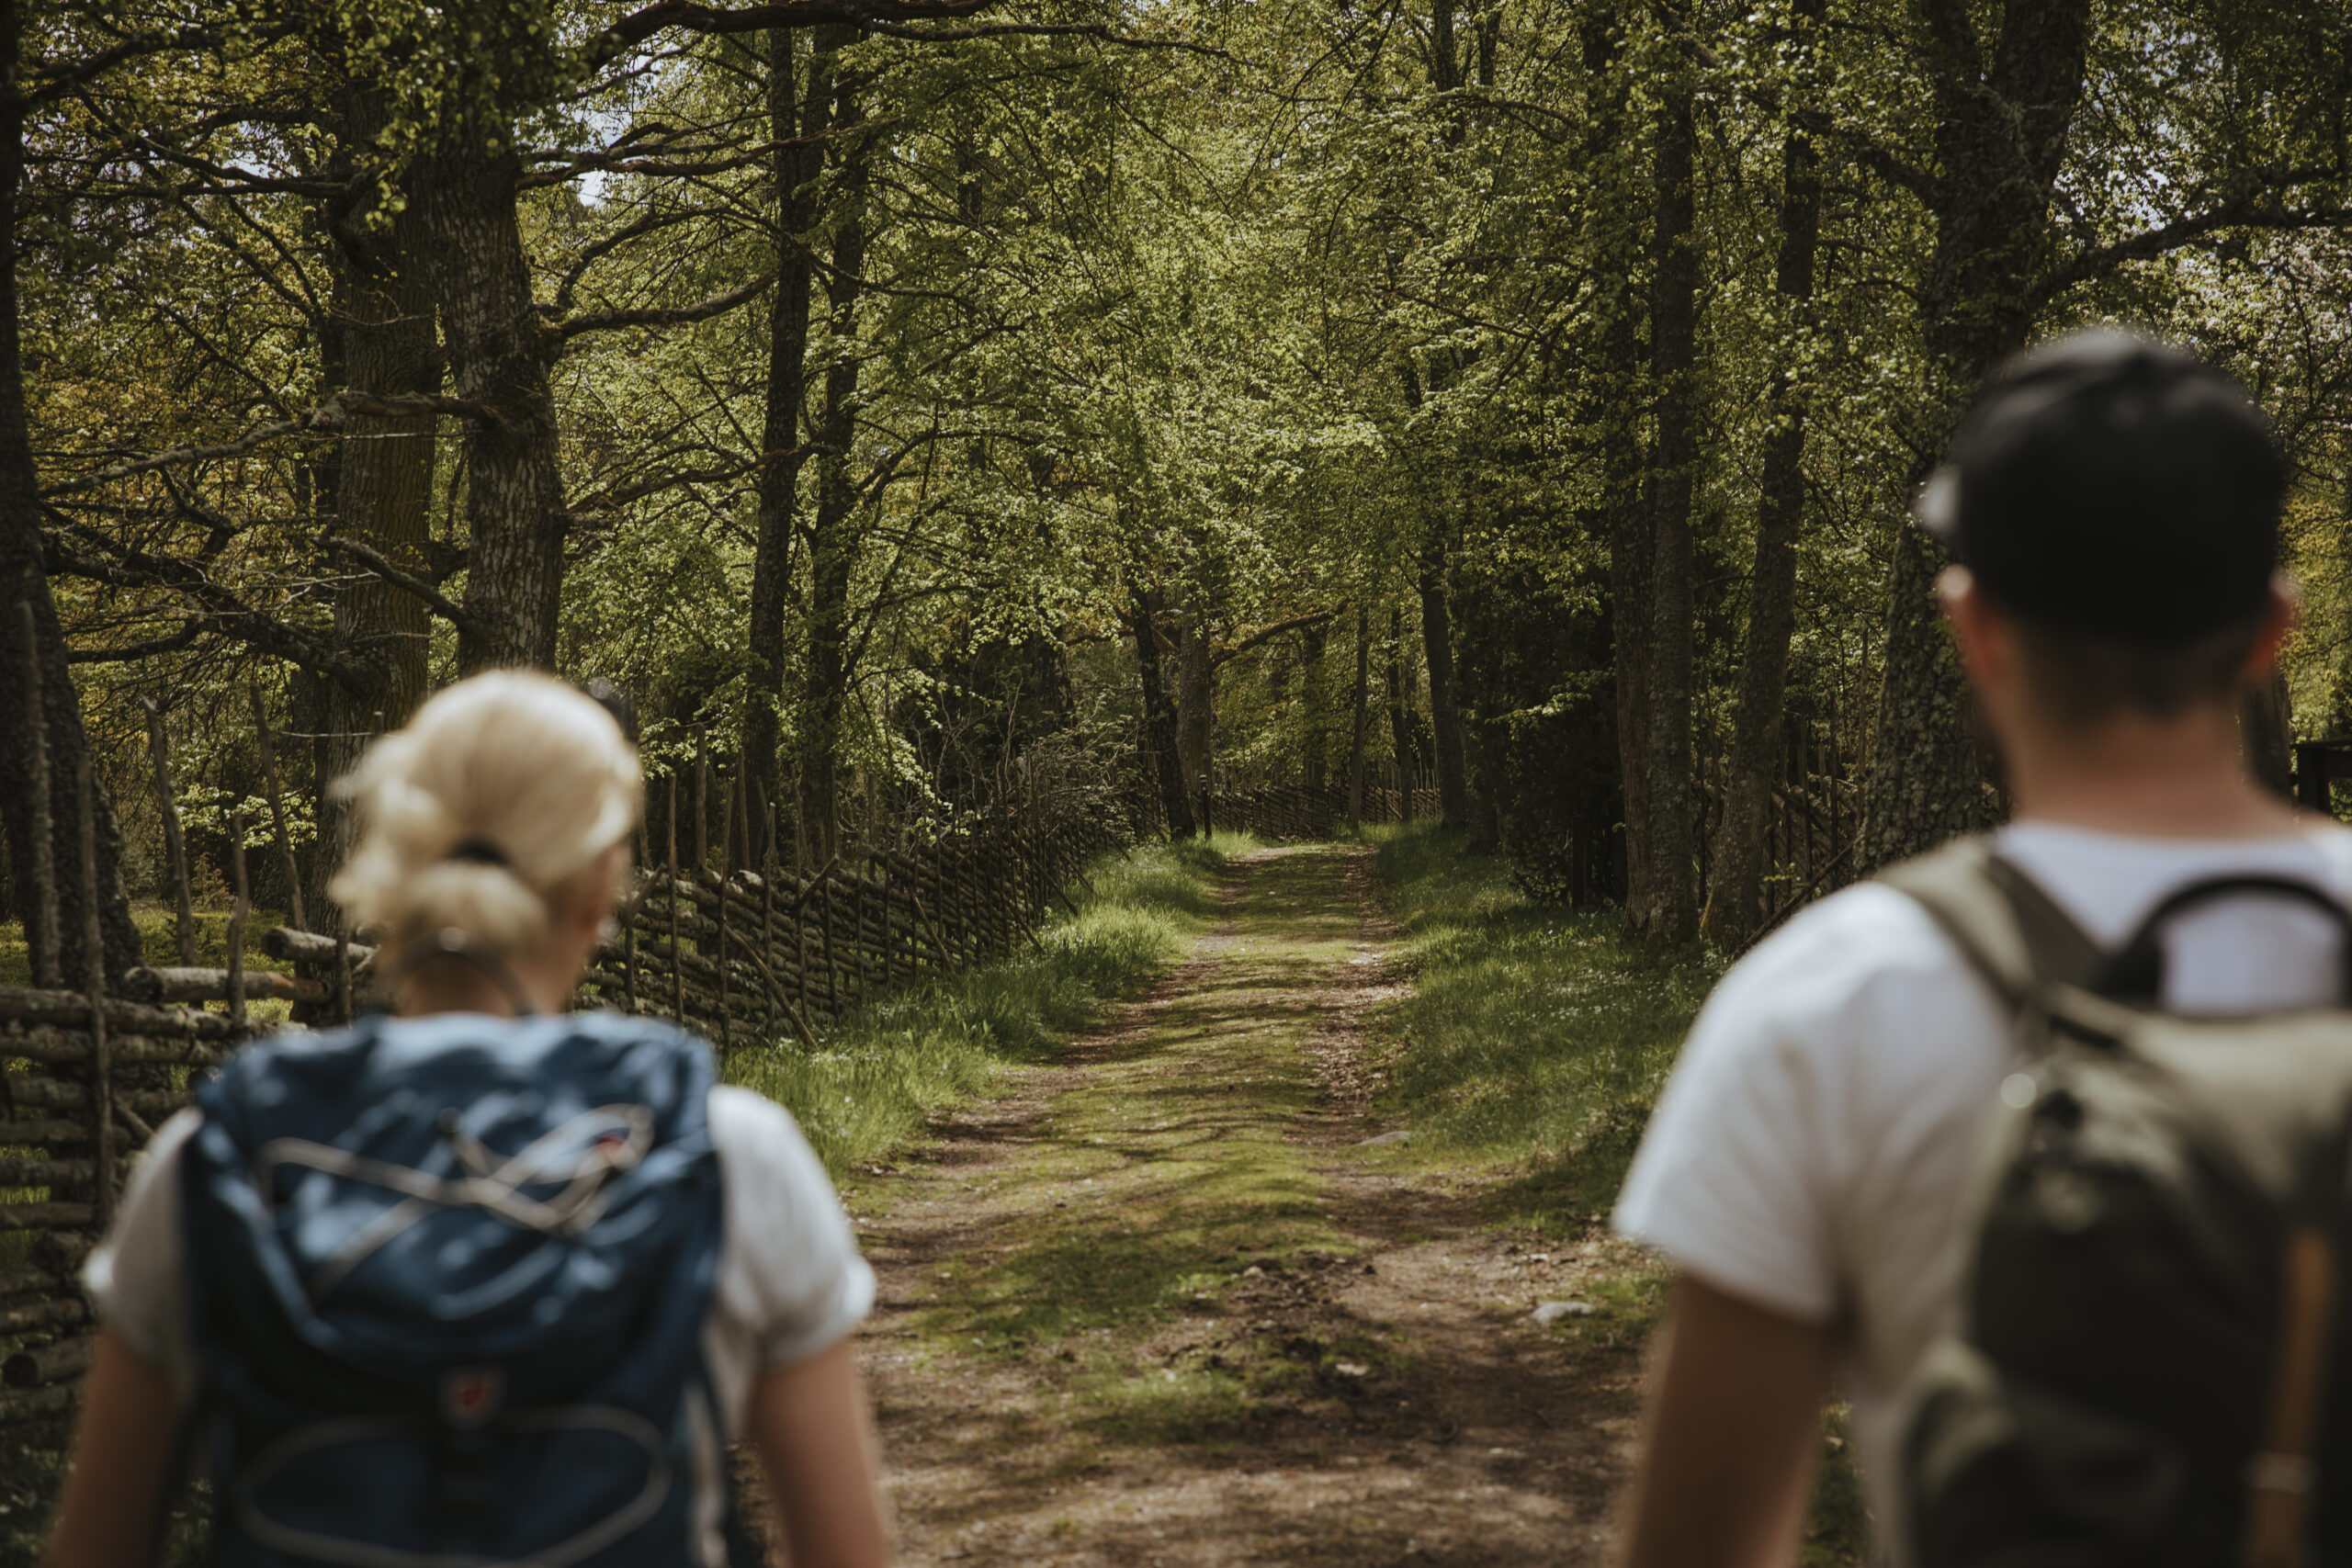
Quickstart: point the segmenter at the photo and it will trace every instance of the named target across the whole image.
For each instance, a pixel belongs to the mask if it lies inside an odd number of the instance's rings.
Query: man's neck
[[[2132,716],[2110,721],[2087,733],[2033,729],[2004,747],[2015,818],[2145,837],[2191,839],[2257,838],[2293,832],[2301,822],[2294,807],[2250,780],[2240,761],[2234,715],[2203,711],[2162,723]]]

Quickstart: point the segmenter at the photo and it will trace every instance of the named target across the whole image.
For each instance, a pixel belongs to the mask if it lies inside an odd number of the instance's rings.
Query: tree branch
[[[1218,667],[1285,633],[1329,621],[1338,614],[1338,610],[1328,610],[1293,617],[1260,629],[1226,649],[1212,653],[1211,668]]]
[[[703,321],[727,312],[762,295],[774,284],[776,275],[771,272],[739,288],[683,308],[627,310],[593,312],[565,321],[558,329],[564,341],[587,333],[636,327],[681,325]]]
[[[428,582],[403,570],[370,546],[346,536],[328,535],[320,541],[327,550],[349,556],[382,581],[421,601],[464,635],[479,638],[484,633],[477,618]]]
[[[780,4],[757,4],[733,7],[698,4],[691,0],[656,0],[605,28],[597,51],[616,53],[672,27],[704,34],[729,34],[778,28],[805,28],[831,24],[862,24],[968,16],[987,8],[996,0],[786,0]]]
[[[1182,39],[1141,38],[1121,33],[1104,24],[1001,23],[964,28],[927,29],[876,19],[866,24],[868,32],[918,41],[948,42],[1012,36],[1068,36],[1090,38],[1123,47],[1144,50],[1174,50],[1236,64],[1246,63],[1225,51]]]
[[[402,417],[426,412],[480,418],[503,427],[506,423],[497,410],[483,402],[436,395],[409,394],[383,397],[344,391],[322,404],[286,419],[256,425],[234,441],[210,446],[186,446],[117,463],[96,472],[51,486],[40,492],[44,500],[77,493],[162,468],[242,455],[271,441],[290,436],[323,437],[335,434],[350,416]]]
[[[2182,218],[2112,243],[2086,250],[2056,271],[2034,291],[2035,304],[2043,304],[2075,285],[2102,277],[2128,262],[2151,259],[2188,245],[2224,229],[2240,228],[2279,231],[2352,226],[2352,205],[2341,204],[2296,209],[2284,206],[2278,198],[2283,188],[2304,181],[2290,177],[2240,192],[2208,211]]]
[[[65,657],[68,664],[129,661],[183,649],[192,645],[202,629],[201,618],[190,616],[176,633],[118,647],[67,649]]]
[[[177,592],[204,621],[207,629],[328,676],[356,693],[369,691],[376,672],[372,666],[312,633],[280,622],[249,605],[193,565],[118,545],[51,508],[44,508],[58,525],[42,531],[44,569],[55,575],[78,577],[119,587],[165,589]],[[98,555],[85,554],[67,542],[67,534]]]

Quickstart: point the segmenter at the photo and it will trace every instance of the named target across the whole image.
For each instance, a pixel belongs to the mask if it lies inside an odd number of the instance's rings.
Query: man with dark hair
[[[1882,1540],[1900,1562],[1907,1546],[1895,1483],[1901,1392],[1933,1339],[1952,1327],[1963,1259],[1960,1192],[1972,1145],[2017,1050],[2011,1014],[1926,907],[1884,883],[1865,883],[1805,909],[1730,973],[1707,1005],[1665,1090],[1620,1201],[1616,1224],[1671,1258],[1679,1277],[1657,1373],[1646,1452],[1627,1526],[1634,1565],[1784,1563],[1793,1554],[1832,1375],[1851,1402],[1854,1436]],[[1940,583],[1945,608],[1986,730],[2001,758],[2016,815],[1993,845],[2094,942],[2112,949],[2174,890],[2224,874],[2270,875],[2352,895],[2352,831],[2296,812],[2249,779],[2240,758],[2238,696],[2271,671],[2293,607],[2275,571],[2285,468],[2261,418],[2230,379],[2187,355],[2140,337],[2106,331],[2075,334],[2020,357],[1991,381],[1919,502],[1919,522],[1958,558]],[[2213,1014],[2334,1001],[2342,968],[2335,925],[2311,905],[2251,894],[2189,908],[2164,927],[2163,1006]]]

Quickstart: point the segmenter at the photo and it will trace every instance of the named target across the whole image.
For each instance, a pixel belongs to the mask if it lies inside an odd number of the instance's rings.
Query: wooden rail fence
[[[822,1029],[888,989],[939,976],[1038,942],[1038,929],[1094,855],[1131,844],[1136,824],[1114,788],[1098,779],[1045,777],[1013,769],[997,803],[952,831],[848,852],[808,874],[741,865],[742,792],[726,797],[717,855],[699,830],[680,854],[679,779],[670,779],[660,854],[640,839],[636,883],[574,1003],[673,1020],[707,1036],[721,1053],[818,1045]],[[224,968],[198,965],[179,821],[158,726],[153,750],[178,907],[178,964],[63,979],[54,952],[34,953],[32,987],[0,986],[0,1427],[62,1416],[74,1406],[93,1330],[77,1271],[109,1216],[136,1152],[187,1099],[195,1078],[245,1040],[279,1023],[253,1016],[252,1002],[287,1002],[291,1027],[347,1021],[366,995],[375,948],[292,925],[266,932],[260,945],[284,970],[246,969],[243,961],[248,905],[241,818],[230,822],[233,905]],[[80,783],[85,908],[96,908],[90,782]],[[55,910],[54,869],[42,864],[18,888]],[[273,849],[291,871],[283,809],[272,812]],[[709,767],[696,762],[690,793],[700,801],[709,791]]]

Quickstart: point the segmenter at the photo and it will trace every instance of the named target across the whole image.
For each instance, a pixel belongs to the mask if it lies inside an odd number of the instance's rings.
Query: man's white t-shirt
[[[723,1429],[696,1445],[696,1514],[706,1562],[725,1562],[718,1529],[726,1485],[724,1442],[742,1434],[753,1382],[763,1370],[796,1364],[831,1348],[851,1333],[872,1307],[876,1283],[825,1170],[787,1111],[752,1090],[722,1085],[709,1093],[708,1123],[720,1167],[723,1225],[719,1263],[701,1341]],[[182,1151],[201,1119],[193,1109],[181,1111],[158,1129],[133,1172],[113,1226],[85,1264],[84,1280],[105,1325],[172,1382],[185,1404],[196,1393],[197,1374],[188,1333],[179,1171]]]
[[[1904,1387],[1929,1343],[1952,1324],[1962,1258],[1956,1213],[1970,1153],[2016,1050],[2010,1018],[1957,946],[1917,902],[1886,886],[1866,882],[1802,911],[1727,974],[1701,1013],[1660,1099],[1615,1210],[1617,1229],[1664,1252],[1681,1271],[1715,1289],[1798,1321],[1835,1327],[1864,1481],[1885,1542],[1899,1562],[1906,1558],[1894,1487]],[[2118,947],[2171,891],[2211,877],[2251,873],[2303,879],[2341,900],[2352,899],[2352,832],[2328,822],[2272,839],[2221,840],[2151,840],[2024,820],[1999,832],[1997,848],[2101,945]],[[2316,1004],[2342,994],[2338,929],[2319,910],[2291,900],[2246,895],[2194,907],[2165,925],[2165,1005],[2179,1010],[2222,1013]]]

